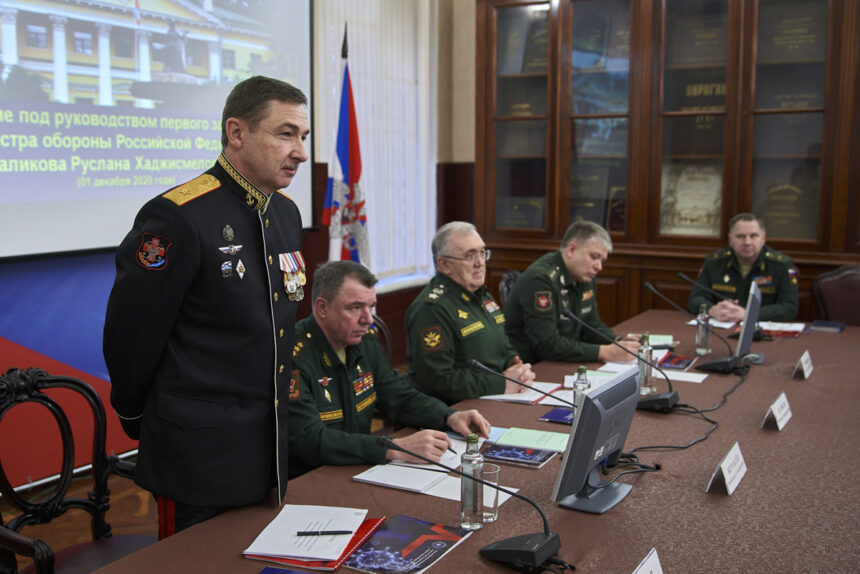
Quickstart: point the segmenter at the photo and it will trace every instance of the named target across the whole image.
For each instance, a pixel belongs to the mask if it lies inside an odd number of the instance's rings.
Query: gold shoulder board
[[[163,194],[163,197],[172,201],[178,205],[182,205],[207,193],[219,188],[221,186],[221,182],[211,174],[204,174],[200,176],[176,187]]]

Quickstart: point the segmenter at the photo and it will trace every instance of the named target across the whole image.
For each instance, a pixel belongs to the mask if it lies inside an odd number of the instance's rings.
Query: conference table
[[[860,463],[856,448],[860,437],[860,327],[846,327],[842,333],[804,332],[799,337],[753,342],[751,351],[765,354],[765,363],[752,366],[742,382],[740,376],[710,374],[702,383],[674,382],[681,402],[704,410],[715,405],[734,387],[721,407],[707,415],[720,425],[707,439],[682,450],[637,450],[641,462],[662,466],[658,472],[627,475],[618,480],[633,485],[630,495],[602,516],[557,507],[550,499],[561,457],[557,456],[539,470],[503,464],[500,481],[538,502],[561,541],[559,556],[576,567],[577,573],[633,572],[653,547],[665,572],[859,572],[860,568]],[[228,512],[157,543],[98,571],[103,573],[202,572],[258,573],[268,564],[242,558],[242,553],[279,510],[271,503]],[[408,515],[436,522],[458,524],[459,502],[356,482],[351,479],[368,466],[325,466],[289,482],[285,503],[368,508],[368,516]],[[512,571],[479,556],[479,548],[504,538],[542,530],[542,521],[533,507],[513,497],[500,507],[498,521],[474,533],[432,567],[447,573]],[[712,426],[697,415],[636,411],[624,450],[653,445],[685,445],[703,435]],[[570,426],[537,421],[551,407],[474,399],[457,404],[457,409],[477,408],[496,426],[533,428],[568,433]],[[613,327],[617,333],[646,332],[675,335],[677,354],[694,356],[695,327],[685,325],[686,316],[674,311],[650,310]],[[748,469],[733,493],[705,492],[712,475],[736,442]],[[781,431],[761,426],[769,408],[784,391],[793,415]],[[540,381],[560,382],[577,367],[569,363],[541,362],[534,366]],[[808,379],[791,377],[803,351],[808,349],[814,369]],[[713,338],[711,359],[729,355],[727,346]],[[658,390],[665,390],[665,381],[657,380]]]

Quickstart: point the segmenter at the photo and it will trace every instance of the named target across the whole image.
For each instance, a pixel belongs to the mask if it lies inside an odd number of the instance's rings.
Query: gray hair
[[[452,235],[464,235],[473,233],[477,233],[477,229],[472,223],[461,221],[452,221],[441,226],[437,231],[432,241],[431,248],[434,266],[439,258],[450,254],[448,242]]]
[[[312,302],[321,297],[327,301],[333,301],[337,296],[346,278],[353,278],[367,288],[374,287],[378,280],[374,274],[361,264],[347,260],[341,261],[330,261],[319,265],[314,272],[312,292]]]
[[[766,233],[765,225],[764,221],[753,213],[746,212],[742,212],[734,216],[729,222],[729,234],[731,234],[733,228],[737,222],[742,221],[757,221],[763,233]]]
[[[591,241],[597,241],[603,244],[606,248],[609,254],[612,252],[612,242],[611,238],[606,230],[598,224],[588,221],[576,221],[568,227],[561,241],[561,248],[563,249],[572,242],[576,243],[578,247],[584,245]]]

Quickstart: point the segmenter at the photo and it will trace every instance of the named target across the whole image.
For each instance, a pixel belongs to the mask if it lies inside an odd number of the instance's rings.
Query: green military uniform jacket
[[[750,286],[753,281],[757,283],[762,295],[762,304],[759,315],[759,321],[792,321],[796,318],[798,307],[797,271],[791,258],[765,245],[746,277],[742,277],[739,263],[733,250],[728,246],[708,256],[705,261],[697,282],[731,299],[737,299],[740,306],[746,306]],[[697,313],[701,304],[705,304],[709,307],[718,301],[717,297],[701,288],[694,288],[688,300],[688,308],[691,313]]]
[[[485,286],[471,292],[439,271],[410,306],[406,314],[407,356],[410,375],[420,389],[451,404],[459,401],[484,395],[505,393],[506,380],[490,373],[473,371],[467,365],[468,359],[474,359],[501,373],[512,363],[517,354],[504,332],[505,315]]]
[[[599,346],[617,338],[615,333],[601,321],[597,307],[595,281],[584,283],[573,282],[565,265],[560,251],[553,251],[542,256],[521,274],[510,294],[505,307],[506,329],[508,336],[524,361],[535,362],[542,360],[591,362],[598,360]],[[564,310],[569,310],[606,337],[601,337],[563,314]]]
[[[296,342],[293,354],[293,369],[289,398],[289,475],[295,477],[323,464],[337,465],[385,463],[386,448],[377,445],[377,437],[369,434],[375,408],[396,425],[444,429],[446,417],[452,410],[439,400],[419,392],[404,375],[392,368],[372,329],[359,344],[346,347],[346,366],[337,356],[314,318],[309,316],[296,324]]]

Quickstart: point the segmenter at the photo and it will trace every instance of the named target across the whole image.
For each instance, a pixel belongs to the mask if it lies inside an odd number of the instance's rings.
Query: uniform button
[[[278,293],[276,292],[273,294],[273,298],[276,303],[278,300]]]
[[[284,334],[284,329],[280,329],[279,333],[279,337],[282,338],[283,338]]]
[[[268,261],[270,265],[273,263],[273,258],[270,254],[268,257]]]
[[[278,407],[279,405],[279,401],[277,398],[275,401],[275,406]]]
[[[269,221],[268,217],[265,221],[265,228],[268,228],[269,226]]]
[[[284,365],[280,365],[279,368],[279,374],[282,374],[284,371]]]

